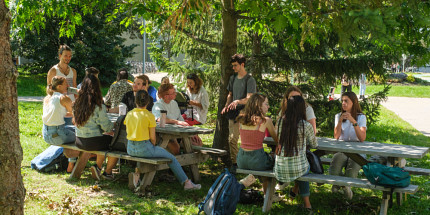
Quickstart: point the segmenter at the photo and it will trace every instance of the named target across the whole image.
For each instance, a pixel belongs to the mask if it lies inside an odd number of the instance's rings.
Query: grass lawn
[[[396,85],[392,84],[388,96],[399,97],[407,97],[426,98],[430,98],[430,86],[410,85]],[[365,94],[367,95],[374,94],[374,93],[382,91],[384,87],[383,85],[367,85],[366,88]],[[352,86],[352,91],[359,95],[359,86]],[[336,95],[341,93],[341,85],[338,85],[335,91]]]
[[[185,192],[180,184],[175,180],[171,181],[164,176],[168,171],[157,172],[152,185],[149,187],[151,195],[141,198],[127,189],[127,174],[134,169],[128,164],[123,164],[117,171],[115,181],[102,181],[98,183],[92,179],[89,169],[85,169],[81,179],[69,179],[69,174],[63,173],[40,173],[30,168],[30,161],[49,146],[43,141],[41,132],[42,124],[41,118],[42,110],[42,104],[31,102],[27,103],[19,102],[20,135],[24,156],[21,169],[26,190],[25,209],[25,214],[197,214],[198,210],[197,206],[205,197],[209,188],[224,168],[220,163],[211,160],[199,165],[202,181],[202,189],[198,191]],[[365,189],[352,188],[355,194],[351,201],[344,200],[341,194],[332,194],[330,185],[317,186],[311,183],[311,202],[316,214],[377,214],[380,204],[381,193]],[[423,135],[406,122],[387,109],[383,108],[380,121],[368,129],[367,140],[400,144],[430,146],[430,138]],[[407,200],[401,207],[395,205],[388,210],[388,214],[430,214],[430,202],[429,197],[430,185],[428,176],[412,176],[412,183],[420,186],[420,190],[415,195],[408,195]],[[305,214],[298,206],[301,202],[300,198],[294,201],[288,200],[273,204],[271,214]],[[262,214],[261,205],[239,205],[236,214]],[[414,166],[424,168],[430,168],[430,158],[428,154],[424,159],[408,159],[408,166]],[[201,135],[205,145],[209,146],[213,139],[212,135]],[[261,189],[261,183],[256,183],[254,189]],[[88,168],[95,161],[91,161],[87,164]],[[245,175],[238,175],[239,180]],[[184,168],[186,172],[190,175],[189,170]]]

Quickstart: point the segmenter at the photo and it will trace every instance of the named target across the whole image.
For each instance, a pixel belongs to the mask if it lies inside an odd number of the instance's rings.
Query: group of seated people
[[[133,156],[144,157],[163,157],[173,160],[169,165],[175,175],[184,186],[184,190],[200,189],[201,185],[192,183],[187,177],[175,157],[166,150],[156,145],[155,129],[156,121],[160,121],[160,110],[167,110],[167,123],[186,126],[205,123],[209,104],[209,98],[203,86],[202,80],[195,74],[189,75],[187,81],[187,91],[191,99],[190,104],[193,108],[193,113],[184,113],[185,118],[192,114],[194,120],[185,121],[175,100],[176,92],[172,84],[162,84],[159,88],[158,93],[159,99],[155,98],[157,93],[154,87],[150,86],[150,79],[145,75],[137,76],[131,85],[128,81],[128,72],[122,68],[118,73],[118,79],[110,88],[104,102],[98,77],[99,72],[95,67],[91,67],[86,70],[86,75],[81,83],[74,103],[67,95],[69,85],[64,77],[53,76],[47,90],[47,95],[44,100],[43,111],[43,137],[46,142],[53,145],[60,145],[66,143],[74,142],[78,148],[89,151],[107,150],[112,140],[114,124],[108,118],[107,112],[118,112],[118,107],[121,102],[127,106],[128,112],[124,122],[126,126],[128,143],[127,153]],[[119,160],[113,157],[108,157],[107,166],[102,174],[101,171],[105,156],[97,155],[96,164],[90,168],[94,179],[113,179],[112,170]],[[71,159],[79,156],[79,151],[64,149],[64,154]],[[66,117],[73,117],[74,130],[66,128]],[[175,149],[180,147],[170,147]]]
[[[177,91],[172,83],[162,83],[157,92],[146,75],[137,76],[131,85],[128,81],[128,75],[126,69],[121,69],[118,73],[118,79],[110,88],[105,101],[103,101],[97,69],[90,66],[86,71],[86,76],[82,82],[74,103],[67,95],[68,83],[64,77],[54,76],[47,90],[48,96],[44,99],[43,116],[43,137],[46,142],[53,145],[60,145],[64,143],[75,142],[77,147],[89,151],[107,149],[112,139],[114,124],[109,120],[107,112],[118,112],[118,107],[121,102],[127,106],[128,113],[124,121],[127,128],[128,154],[140,157],[164,157],[172,160],[169,166],[186,190],[200,189],[201,185],[192,183],[187,177],[173,154],[177,153],[173,147],[168,151],[156,145],[155,125],[160,119],[161,111],[167,111],[166,123],[187,126],[205,123],[209,105],[209,98],[202,81],[196,74],[187,75],[187,93],[190,98],[189,104],[193,107],[192,112],[182,114],[175,99]],[[278,181],[285,183],[296,181],[289,193],[293,199],[298,193],[302,196],[305,208],[311,208],[309,197],[309,183],[295,180],[309,172],[309,164],[306,158],[306,148],[317,148],[316,133],[316,118],[312,107],[305,101],[299,88],[292,86],[286,92],[283,98],[276,125],[266,115],[270,107],[266,96],[256,93],[249,98],[244,108],[236,119],[240,124],[239,128],[241,144],[237,158],[237,166],[244,169],[261,170],[273,169]],[[362,112],[356,95],[352,92],[344,92],[341,97],[343,111],[335,116],[334,138],[342,140],[353,141],[364,141],[366,137],[366,117]],[[360,166],[342,153],[335,153],[329,171],[333,175],[341,175],[344,167],[346,176],[357,177]],[[112,170],[117,162],[117,158],[109,157],[105,171],[101,173],[104,157],[98,154],[96,164],[91,167],[92,175],[95,179],[105,178],[109,180],[113,178]],[[277,144],[274,154],[269,154],[264,151],[263,142],[267,130]],[[65,118],[73,117],[75,132],[66,128]],[[69,157],[77,157],[79,152],[65,149],[64,153]],[[341,187],[347,198],[352,198],[352,190],[348,187]],[[263,190],[267,189],[267,179],[263,179]],[[333,193],[341,189],[333,185]]]
[[[289,191],[290,198],[295,198],[298,193],[303,199],[304,207],[311,211],[309,182],[301,181],[297,181],[296,179],[308,173],[310,169],[306,156],[306,149],[318,147],[316,136],[316,118],[312,107],[304,99],[301,91],[297,86],[292,86],[286,91],[281,104],[281,109],[276,121],[276,126],[274,126],[271,118],[266,116],[269,106],[267,97],[261,94],[257,93],[250,96],[244,108],[236,119],[239,123],[239,128],[241,143],[237,158],[237,167],[242,169],[257,170],[273,170],[278,181],[285,184],[294,181],[294,185]],[[347,141],[364,141],[366,137],[366,117],[362,112],[356,94],[352,92],[346,92],[341,95],[342,107],[342,111],[335,116],[334,138]],[[336,153],[333,157],[329,170],[329,174],[334,175],[343,175],[356,178],[361,166],[342,153]],[[266,135],[266,129],[277,144],[276,150],[273,154],[265,153],[263,145],[263,141]],[[350,187],[344,187],[332,186],[332,192],[343,191],[346,198],[351,199],[353,194]],[[262,178],[264,192],[266,192],[268,179],[263,177]],[[274,195],[273,200],[280,200],[280,197]],[[248,182],[255,179],[250,174]]]

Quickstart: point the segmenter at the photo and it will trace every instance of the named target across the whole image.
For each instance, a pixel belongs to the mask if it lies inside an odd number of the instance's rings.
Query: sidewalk
[[[425,135],[430,137],[430,98],[420,98],[398,97],[389,97],[387,102],[382,103],[383,106],[397,114],[401,118],[412,125],[416,129]]]

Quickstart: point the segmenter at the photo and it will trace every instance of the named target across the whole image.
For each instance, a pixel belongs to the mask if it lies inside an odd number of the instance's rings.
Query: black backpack
[[[53,161],[43,168],[38,171],[42,172],[59,172],[64,171],[67,169],[68,165],[68,158],[63,154],[61,154],[61,155],[54,159]]]
[[[180,109],[182,115],[185,111],[186,111],[190,101],[190,97],[184,92],[177,91],[176,97],[175,100],[178,104],[179,109]]]
[[[116,131],[115,132],[111,142],[108,149],[118,151],[127,152],[127,143],[128,143],[126,131],[126,125],[124,125],[124,122],[126,115],[121,115],[117,118],[114,129]]]
[[[36,170],[40,172],[58,172],[66,170],[68,166],[68,159],[64,156],[62,147],[51,145],[31,161],[31,168]]]

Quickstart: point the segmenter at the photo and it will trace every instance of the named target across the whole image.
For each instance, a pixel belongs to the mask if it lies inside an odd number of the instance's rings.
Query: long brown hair
[[[73,109],[73,113],[76,126],[80,127],[85,125],[88,120],[93,113],[96,107],[102,108],[102,103],[103,99],[100,87],[100,82],[98,78],[92,74],[85,75],[82,85],[77,98],[74,104]]]
[[[289,96],[291,92],[298,92],[303,99],[303,94],[301,90],[296,86],[293,85],[288,88],[283,97],[283,99],[281,103],[280,114],[283,116],[287,108],[287,104],[288,96]],[[310,104],[308,104],[306,102],[306,100],[305,102],[306,106]]]
[[[261,120],[262,123],[265,123],[266,121],[264,113],[262,111],[262,106],[264,102],[267,97],[264,95],[255,93],[248,100],[245,106],[245,107],[240,113],[236,120],[237,121],[243,125],[246,125],[251,126],[255,125]]]
[[[344,92],[341,97],[347,96],[353,103],[353,105],[351,109],[351,113],[350,113],[352,117],[356,120],[357,120],[357,116],[361,113],[362,115],[362,111],[360,105],[358,101],[357,95],[353,92]],[[342,109],[341,113],[347,112],[343,109],[343,108]],[[347,120],[345,119],[342,121],[344,122]]]
[[[284,156],[291,157],[298,153],[298,145],[297,141],[299,136],[299,124],[303,125],[302,126],[301,131],[304,139],[304,127],[305,123],[302,121],[306,121],[306,108],[304,99],[300,96],[294,96],[287,99],[287,103],[288,107],[282,119],[282,129],[280,135],[279,144],[281,144],[283,148],[284,152]]]
[[[193,80],[195,84],[195,87],[192,91],[187,85],[188,90],[192,93],[196,93],[195,94],[199,92],[203,84],[203,82],[201,78],[196,75],[198,74],[192,73],[188,75],[187,74],[187,79]]]
[[[46,89],[47,96],[44,99],[44,103],[48,102],[55,91],[56,92],[57,92],[57,88],[58,86],[63,84],[66,80],[65,77],[58,76],[54,76],[52,79],[51,84],[48,85]]]

